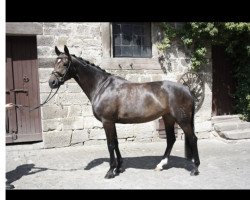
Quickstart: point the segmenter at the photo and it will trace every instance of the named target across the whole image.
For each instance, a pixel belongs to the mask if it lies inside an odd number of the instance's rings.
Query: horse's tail
[[[188,160],[192,160],[193,156],[192,150],[191,149],[191,145],[189,141],[188,136],[187,134],[184,135],[185,145],[185,156]],[[190,134],[194,134],[194,120],[195,108],[195,104],[193,100],[192,105],[192,110],[191,119],[190,121],[192,129],[192,133],[187,133]]]

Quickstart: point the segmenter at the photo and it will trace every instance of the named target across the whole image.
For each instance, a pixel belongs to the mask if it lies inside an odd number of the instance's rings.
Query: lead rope
[[[44,102],[38,106],[37,106],[34,108],[29,110],[29,112],[30,112],[39,108],[51,100],[55,95],[58,91],[60,87],[60,85],[55,92],[50,98],[51,93],[52,95],[52,90],[54,89],[51,89],[50,93]],[[69,64],[65,73],[62,77],[58,78],[56,75],[56,79],[57,78],[59,82],[64,82],[64,79],[69,69],[71,62],[70,60],[69,63]],[[15,106],[16,107],[20,109],[22,107],[28,107],[30,106],[26,106],[14,104]],[[52,74],[58,73],[59,72],[54,72],[53,70]]]
[[[58,91],[60,87],[60,85],[55,92],[50,98],[51,93],[52,95],[52,90],[54,89],[51,89],[50,93],[46,100],[41,104],[38,106],[34,108],[29,110],[30,113],[32,111],[39,108],[51,100],[55,95]],[[29,106],[24,106],[27,107]]]
[[[38,106],[37,106],[34,108],[29,110],[29,112],[30,112],[34,110],[39,108],[51,100],[58,91],[60,87],[61,86],[59,86],[54,94],[50,97],[51,93],[52,95],[52,90],[54,89],[51,89],[50,93],[44,102]],[[21,110],[22,112],[23,108],[29,108],[29,106],[16,104],[11,104],[13,105],[17,108]]]
[[[60,87],[61,86],[59,86],[56,91],[51,97],[52,98],[49,98],[51,94],[53,89],[51,89],[50,93],[46,100],[41,104],[38,106],[34,108],[29,110],[30,113],[32,111],[39,108],[45,104],[54,97],[54,96],[58,91]],[[71,61],[69,61],[69,63],[65,73],[62,77],[58,78],[59,77],[55,76],[57,78],[59,82],[64,82],[64,79],[66,75],[67,74],[71,64]],[[59,72],[54,72],[53,70],[52,74],[58,73]]]

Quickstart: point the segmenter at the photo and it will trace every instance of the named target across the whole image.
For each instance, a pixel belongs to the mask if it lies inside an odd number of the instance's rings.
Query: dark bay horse
[[[167,138],[167,145],[166,150],[160,163],[156,166],[156,170],[162,170],[164,165],[166,165],[175,141],[174,127],[175,121],[182,128],[185,134],[185,157],[190,160],[194,159],[194,168],[191,172],[191,175],[199,175],[198,167],[200,163],[197,145],[197,138],[194,133],[194,102],[192,96],[187,88],[183,85],[168,81],[162,81],[142,83],[134,83],[120,77],[112,75],[99,67],[81,58],[70,54],[68,48],[64,45],[64,53],[59,51],[57,47],[54,48],[57,55],[54,68],[49,80],[49,84],[51,88],[57,88],[70,78],[74,78],[85,93],[91,102],[94,116],[102,122],[106,135],[108,148],[110,156],[110,168],[104,178],[112,178],[122,172],[122,158],[119,149],[115,123],[142,123],[154,120],[162,116],[165,126]],[[114,157],[116,152],[117,161]]]

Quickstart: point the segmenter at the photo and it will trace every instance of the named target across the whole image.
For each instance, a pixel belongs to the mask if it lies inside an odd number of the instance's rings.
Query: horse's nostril
[[[55,78],[54,80],[50,80],[49,82],[49,86],[52,88],[54,88],[58,87],[58,82]]]

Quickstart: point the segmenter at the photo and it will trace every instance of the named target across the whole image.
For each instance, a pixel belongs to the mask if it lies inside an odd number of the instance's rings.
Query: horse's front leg
[[[124,170],[122,167],[123,160],[121,156],[121,154],[119,148],[117,136],[116,127],[114,127],[115,131],[114,134],[115,132],[114,136],[115,144],[115,150],[117,158],[117,166],[115,170],[116,175],[118,175],[118,174],[123,172]]]
[[[110,168],[107,173],[105,177],[106,178],[113,178],[121,172],[122,159],[118,146],[117,134],[116,132],[115,123],[111,122],[103,122],[103,126],[106,134],[108,148],[110,156]],[[116,151],[117,159],[117,163],[116,163],[114,151]]]

